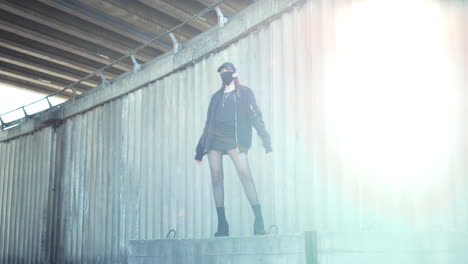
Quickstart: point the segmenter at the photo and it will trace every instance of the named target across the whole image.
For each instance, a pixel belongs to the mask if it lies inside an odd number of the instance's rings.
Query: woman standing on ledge
[[[255,214],[254,229],[254,235],[265,235],[265,231],[262,213],[255,186],[249,167],[247,153],[252,143],[252,124],[263,142],[267,155],[272,152],[269,134],[266,130],[261,111],[258,107],[253,93],[251,89],[240,84],[238,80],[238,74],[235,67],[232,63],[226,62],[218,68],[222,82],[222,87],[212,95],[209,105],[205,127],[196,149],[195,162],[200,163],[204,155],[207,154],[211,173],[214,198],[218,217],[218,228],[214,236],[229,236],[229,226],[225,217],[223,173],[223,155],[228,154],[235,166],[245,192]]]

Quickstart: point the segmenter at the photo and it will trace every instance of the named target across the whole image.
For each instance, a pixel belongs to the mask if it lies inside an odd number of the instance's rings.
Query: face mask
[[[231,83],[233,79],[232,74],[233,76],[233,72],[222,72],[221,74],[221,78],[224,84],[227,85]]]

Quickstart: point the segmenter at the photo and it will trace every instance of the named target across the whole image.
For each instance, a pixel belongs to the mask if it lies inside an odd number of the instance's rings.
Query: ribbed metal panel
[[[54,137],[52,128],[47,128],[33,134],[14,140],[0,143],[0,259],[1,263],[45,263],[48,256],[48,239],[49,217],[50,182],[53,171],[51,160],[54,154]]]
[[[43,218],[48,205],[47,183],[53,179],[58,189],[54,208],[53,257],[59,263],[125,263],[127,242],[131,239],[162,239],[170,229],[176,229],[178,238],[210,237],[217,227],[207,158],[200,166],[193,162],[194,150],[203,128],[210,96],[221,86],[216,69],[223,61],[231,61],[238,67],[241,82],[253,89],[272,138],[274,153],[272,157],[266,157],[260,141],[255,132],[253,145],[249,153],[249,160],[267,225],[278,224],[280,233],[293,233],[312,229],[332,231],[419,230],[466,230],[468,222],[466,136],[463,132],[467,121],[462,119],[462,106],[466,107],[463,85],[456,86],[458,95],[462,95],[457,112],[443,111],[450,120],[455,120],[457,129],[450,137],[452,146],[444,163],[445,169],[438,172],[439,181],[425,187],[413,186],[409,190],[374,182],[349,164],[360,158],[359,147],[344,157],[342,131],[333,130],[335,111],[344,116],[348,110],[335,108],[342,98],[329,92],[329,67],[335,57],[339,4],[334,1],[309,1],[256,30],[230,46],[160,80],[127,95],[69,119],[56,130],[56,135],[50,128],[0,145],[1,231],[1,256],[27,257],[30,262],[44,259],[44,251],[40,243],[45,239]],[[252,235],[253,215],[232,163],[226,155],[224,164],[225,176],[225,198],[227,214],[233,236]],[[56,161],[57,178],[51,179],[51,164]],[[460,48],[466,39],[455,43],[465,57],[467,51]],[[53,157],[55,148],[53,137],[57,137],[57,158]],[[463,73],[464,62],[459,62],[457,72]],[[361,124],[351,124],[349,128],[354,131]],[[428,141],[428,151],[436,151]],[[453,18],[452,23],[460,25],[460,20]],[[385,167],[378,174],[386,175]],[[458,115],[454,119],[446,113]]]

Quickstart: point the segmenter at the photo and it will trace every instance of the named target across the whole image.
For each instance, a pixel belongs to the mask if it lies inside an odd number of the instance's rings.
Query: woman
[[[251,89],[240,84],[238,80],[238,74],[235,67],[232,63],[226,62],[218,68],[222,82],[222,88],[213,94],[209,105],[205,127],[196,149],[195,162],[200,163],[204,155],[207,154],[211,173],[214,198],[218,217],[218,227],[214,237],[229,235],[229,226],[225,216],[224,202],[223,167],[223,155],[229,155],[235,166],[245,192],[255,214],[254,229],[254,235],[265,235],[263,218],[254,183],[250,171],[247,156],[252,140],[252,124],[263,142],[267,155],[272,152],[269,134],[266,130],[261,111],[258,107],[253,93]]]

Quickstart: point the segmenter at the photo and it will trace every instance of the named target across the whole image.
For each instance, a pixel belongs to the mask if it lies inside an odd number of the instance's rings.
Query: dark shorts
[[[215,136],[209,149],[210,150],[214,150],[221,151],[223,155],[227,155],[227,151],[232,150],[237,148],[236,145],[235,139],[234,139],[227,137],[219,137]],[[247,153],[248,149],[243,148],[239,145],[239,151],[242,152]]]

